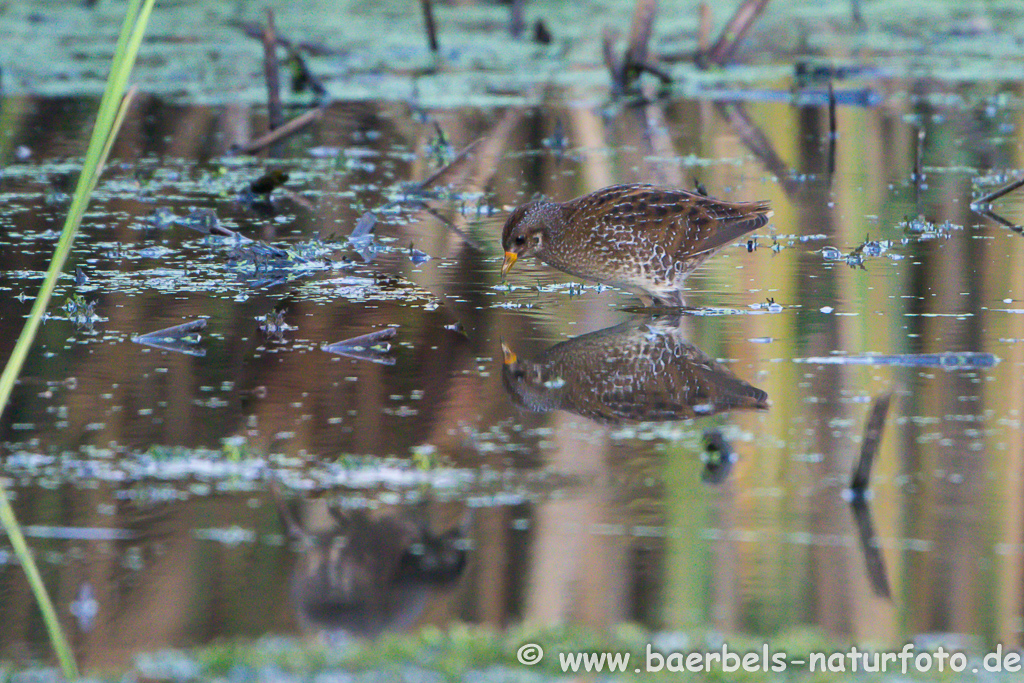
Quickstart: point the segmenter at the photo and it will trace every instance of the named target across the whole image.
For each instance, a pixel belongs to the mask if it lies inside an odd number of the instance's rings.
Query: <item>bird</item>
[[[638,295],[645,306],[683,306],[682,283],[691,272],[710,256],[740,237],[767,224],[773,214],[768,201],[730,202],[682,190],[661,188],[644,184],[622,184],[604,188],[567,202],[533,201],[514,209],[504,225],[501,238],[505,256],[500,272],[504,282],[510,268],[521,258],[535,256],[548,265],[574,276],[628,290]]]
[[[681,329],[679,315],[643,315],[616,326],[578,336],[550,347],[534,360],[522,359],[503,341],[502,382],[513,402],[533,412],[568,411],[604,424],[649,421],[670,421],[710,416],[725,411],[740,409],[766,410],[769,406],[767,393],[739,378],[686,339]]]

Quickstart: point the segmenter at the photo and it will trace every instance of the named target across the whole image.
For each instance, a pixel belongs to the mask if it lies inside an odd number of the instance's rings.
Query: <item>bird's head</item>
[[[502,244],[504,251],[504,261],[501,269],[502,279],[506,277],[508,271],[519,258],[535,255],[543,249],[549,234],[552,209],[557,209],[557,205],[544,202],[532,202],[519,207],[513,211],[505,223],[502,234]]]

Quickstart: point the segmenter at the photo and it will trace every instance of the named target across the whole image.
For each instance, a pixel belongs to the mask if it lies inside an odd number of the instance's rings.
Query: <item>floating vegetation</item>
[[[128,449],[86,449],[81,453],[54,455],[25,451],[9,452],[3,466],[5,476],[26,479],[44,479],[51,483],[88,481],[118,483],[126,487],[119,497],[124,500],[153,501],[165,498],[182,501],[219,492],[268,490],[272,483],[292,492],[345,491],[352,505],[392,500],[395,491],[405,492],[404,499],[411,504],[424,496],[440,501],[469,501],[473,507],[492,507],[564,496],[583,483],[582,478],[547,468],[534,469],[479,467],[456,467],[439,463],[437,454],[431,467],[425,468],[411,457],[384,457],[343,453],[331,461],[310,458],[298,458],[279,453],[248,452],[245,458],[226,458],[223,449],[153,447],[142,453]],[[133,533],[118,529],[88,529],[71,534],[65,531],[61,535],[112,540],[131,540]],[[487,435],[477,434],[483,446]]]
[[[408,250],[409,258],[414,265],[422,265],[433,258],[428,254],[420,250],[414,248],[411,243]]]
[[[239,239],[244,239],[236,233],[222,226],[216,212],[211,209],[199,209],[193,208],[186,217],[180,218],[169,216],[165,213],[161,218],[161,221],[172,221],[201,233],[209,235],[217,235]]]
[[[705,484],[718,485],[726,480],[734,465],[738,460],[738,456],[735,450],[719,428],[705,430],[703,435],[704,447],[700,455],[704,467],[701,473],[701,479]]]
[[[285,321],[286,309],[272,311],[261,317],[256,318],[260,330],[266,338],[278,341],[284,341],[286,331],[296,329]]]
[[[76,328],[85,328],[89,330],[93,329],[95,323],[105,320],[95,312],[96,300],[88,301],[81,295],[76,294],[66,299],[63,309],[67,315],[67,319],[73,323]]]
[[[902,260],[902,255],[888,253],[893,246],[893,242],[889,240],[875,240],[868,239],[846,254],[836,247],[826,246],[819,251],[825,261],[842,261],[852,268],[865,269],[864,263],[866,259],[887,256],[895,260]]]
[[[857,247],[853,252],[866,257],[875,258],[884,255],[892,246],[891,240],[874,240],[866,239],[864,243]]]
[[[365,263],[372,262],[380,250],[380,246],[376,244],[373,238],[373,231],[378,221],[377,216],[374,212],[367,212],[362,215],[348,238],[348,245],[358,253]]]
[[[825,365],[880,365],[933,368],[941,368],[947,370],[970,369],[985,369],[992,368],[1000,362],[1000,358],[990,353],[972,352],[948,352],[940,353],[904,354],[892,355],[880,354],[823,356],[803,358],[794,358],[792,362]]]
[[[952,232],[957,230],[961,230],[964,228],[947,220],[941,224],[937,225],[929,221],[921,215],[915,218],[906,219],[895,226],[902,230],[909,236],[920,240],[943,239],[949,239]]]

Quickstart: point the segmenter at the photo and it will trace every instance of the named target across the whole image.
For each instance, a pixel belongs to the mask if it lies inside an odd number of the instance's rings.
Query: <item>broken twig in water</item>
[[[739,45],[746,36],[755,21],[763,12],[767,5],[769,0],[745,0],[724,28],[715,44],[705,53],[699,53],[697,57],[698,65],[702,66],[711,65],[724,66],[732,60]]]
[[[829,127],[827,154],[827,168],[829,185],[831,183],[835,172],[836,160],[836,144],[838,136],[837,131],[836,108],[836,100],[833,82],[829,79],[828,86],[828,92],[829,96],[828,105]]]
[[[277,32],[277,44],[290,51],[294,49],[301,50],[313,56],[340,56],[350,54],[345,50],[336,49],[323,44],[306,41],[301,41],[294,43]],[[234,23],[248,37],[262,42],[263,36],[263,28],[259,23],[242,21]]]
[[[923,126],[918,128],[917,137],[917,142],[915,150],[915,154],[913,174],[912,178],[919,191],[925,181],[925,175],[923,169],[923,157],[926,133]]]
[[[437,37],[437,33],[432,4],[432,0],[421,0],[429,46],[431,51],[435,57],[439,54],[439,45]]]
[[[387,203],[380,211],[396,206],[400,206],[424,209],[477,250],[481,249],[479,244],[463,230],[428,206],[424,200],[430,198],[424,194],[427,190],[452,176],[463,167],[479,144],[483,142],[483,138],[479,138],[465,147],[446,165],[432,174],[424,180],[407,187],[405,191],[407,196]],[[360,218],[349,237],[349,246],[356,250],[366,263],[373,261],[378,253],[378,246],[374,243],[372,233],[378,221],[376,211],[367,211]]]
[[[891,598],[891,594],[883,555],[879,549],[868,503],[862,499],[856,499],[851,502],[851,509],[858,532],[862,553],[864,557],[868,577],[875,595],[885,598]]]
[[[609,71],[612,83],[613,92],[617,94],[621,86],[623,79],[623,64],[619,57],[615,52],[615,43],[619,33],[606,27],[603,34],[602,51],[605,64]]]
[[[315,101],[319,104],[328,94],[327,88],[308,66],[300,51],[294,48],[288,48],[288,58],[292,71],[291,87],[293,92],[301,92],[307,89],[312,90],[316,97]]]
[[[377,215],[372,211],[367,211],[360,218],[348,239],[349,246],[357,251],[362,259],[368,263],[373,261],[376,257],[377,249],[374,243],[372,234],[377,222]]]
[[[893,392],[888,392],[878,397],[874,404],[866,426],[859,459],[851,477],[850,490],[855,498],[863,498],[865,493],[869,486],[871,473],[876,452],[880,444]]]
[[[865,558],[866,570],[874,592],[879,597],[889,598],[891,594],[883,557],[878,547],[872,522],[867,496],[874,459],[880,445],[890,405],[892,395],[891,391],[878,396],[873,405],[866,425],[859,459],[853,471],[848,491],[850,496],[849,500],[858,532],[862,552]]]
[[[210,209],[193,209],[188,216],[181,218],[173,216],[172,221],[203,234],[236,239],[241,242],[251,242],[249,238],[223,226],[214,211]]]
[[[268,94],[267,104],[268,108],[268,129],[272,131],[280,127],[283,122],[283,115],[280,94],[280,88],[279,67],[277,57],[277,43],[273,10],[266,8],[267,24],[263,32],[264,60],[264,71]]]
[[[613,93],[619,95],[633,90],[644,72],[651,73],[660,79],[663,84],[671,84],[672,78],[666,71],[653,65],[649,57],[649,45],[658,8],[657,0],[637,0],[633,15],[629,38],[624,56],[620,60],[615,52],[616,31],[605,29],[603,40],[603,50],[604,60],[611,76]]]
[[[167,339],[181,339],[193,333],[206,328],[208,324],[208,319],[204,318],[195,320],[141,335],[140,337]]]
[[[472,248],[478,251],[483,251],[483,247],[472,237],[464,230],[432,208],[428,206],[424,206],[425,211],[432,216],[443,223],[446,227],[457,235]]]
[[[851,0],[851,16],[854,23],[860,28],[864,28],[865,24],[862,11],[862,5],[861,0]]]
[[[1013,223],[1002,216],[992,211],[974,206],[972,203],[972,209],[978,214],[986,218],[988,218],[1009,229],[1019,234],[1024,234],[1024,226],[1018,225]]]
[[[207,327],[208,321],[205,317],[196,320],[141,335],[132,336],[132,342],[164,350],[186,354],[192,356],[201,357],[206,355],[206,350],[198,347],[202,338],[199,332]]]
[[[259,151],[280,140],[295,133],[321,117],[324,111],[324,107],[318,107],[300,115],[265,135],[235,149],[234,153],[250,154]]]
[[[639,77],[642,67],[648,64],[648,50],[654,22],[658,8],[657,0],[637,0],[633,15],[628,43],[624,61],[623,86],[627,87]]]
[[[377,218],[374,212],[370,211],[363,214],[355,227],[349,237],[350,240],[355,240],[363,238],[371,234],[377,222]]]
[[[996,200],[1016,190],[1024,185],[1024,177],[1023,177],[975,200],[971,203],[971,207],[976,210],[990,204]]]
[[[466,145],[446,166],[439,169],[415,186],[416,191],[423,191],[435,185],[440,184],[440,180],[454,174],[455,170],[470,158],[474,150],[484,139],[480,138]]]
[[[706,54],[710,46],[710,35],[713,18],[709,3],[701,1],[699,5],[698,54]]]
[[[276,45],[284,48],[288,53],[288,58],[293,67],[292,88],[294,92],[300,92],[306,87],[311,88],[318,98],[323,98],[327,96],[328,92],[322,81],[309,68],[302,54],[303,50],[310,54],[319,56],[345,54],[340,51],[329,49],[322,45],[304,42],[296,43],[281,35],[275,25],[274,32]],[[236,25],[249,37],[264,43],[264,27],[252,22],[241,22]]]
[[[388,327],[381,330],[324,346],[321,349],[327,352],[386,365],[394,365],[396,361],[393,356],[388,355],[391,349],[390,340],[397,336],[397,327]]]
[[[522,35],[526,25],[524,14],[524,8],[525,0],[512,0],[509,4],[509,32],[512,37],[517,39]]]
[[[714,107],[733,129],[747,147],[766,167],[770,171],[778,177],[783,188],[788,196],[795,196],[800,189],[800,185],[794,180],[792,171],[779,155],[764,133],[748,115],[742,103],[731,103],[717,102]]]

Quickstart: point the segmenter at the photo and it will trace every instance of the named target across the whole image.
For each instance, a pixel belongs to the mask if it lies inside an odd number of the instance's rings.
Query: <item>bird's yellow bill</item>
[[[512,351],[510,347],[503,342],[501,344],[503,355],[504,360],[503,361],[505,365],[509,365],[514,364],[517,360],[516,354]]]
[[[501,269],[502,282],[504,281],[510,268],[514,265],[518,258],[517,254],[512,252],[506,251],[504,255],[504,260]]]

